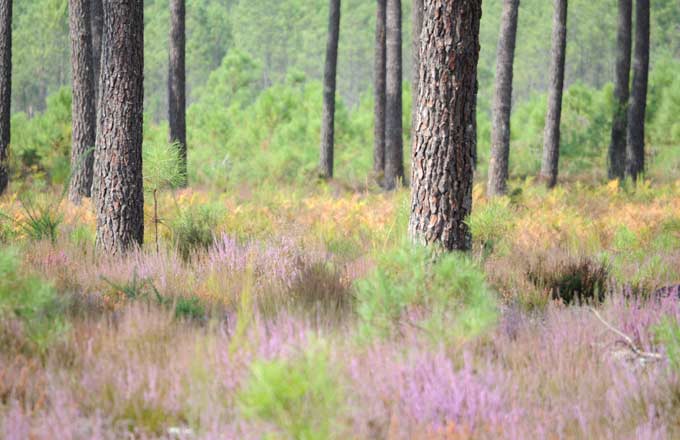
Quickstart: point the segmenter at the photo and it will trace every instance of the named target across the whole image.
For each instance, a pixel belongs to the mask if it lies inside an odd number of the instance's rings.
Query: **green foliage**
[[[18,332],[3,339],[15,341],[17,345],[23,344],[23,349],[34,350],[42,353],[56,340],[63,335],[68,328],[67,323],[63,315],[63,307],[51,285],[34,275],[24,273],[20,266],[21,257],[15,249],[9,248],[0,249],[0,319],[3,332],[11,331]],[[21,325],[18,329],[12,326],[11,322],[17,322]]]
[[[312,440],[317,439],[321,440],[332,437],[333,423],[339,413],[338,406],[341,402],[339,388],[331,371],[328,356],[322,346],[307,351],[299,358],[288,360],[278,359],[267,361],[256,361],[251,365],[249,378],[237,397],[239,407],[242,414],[247,418],[272,423],[290,438]]]
[[[206,314],[205,309],[201,303],[199,298],[195,297],[186,298],[182,297],[177,299],[175,307],[175,317],[179,319],[199,320],[204,318]]]
[[[185,177],[181,168],[181,162],[179,148],[179,144],[157,143],[145,143],[143,150],[143,166],[144,186],[146,191],[153,192],[178,186],[184,181]]]
[[[362,321],[361,330],[364,336],[391,334],[404,324],[410,324],[425,330],[434,340],[452,341],[474,337],[482,332],[495,322],[496,316],[495,298],[487,287],[482,271],[466,257],[457,253],[444,254],[435,258],[429,249],[407,245],[379,257],[377,269],[370,275],[356,283],[358,313]]]
[[[474,210],[467,221],[469,227],[479,254],[483,257],[489,254],[499,242],[501,242],[513,228],[513,212],[510,205],[510,199],[507,197],[496,197],[481,207]]]
[[[49,239],[52,243],[56,242],[59,227],[63,220],[63,216],[60,211],[59,202],[55,203],[50,203],[40,202],[36,204],[28,198],[21,199],[21,204],[25,218],[18,223],[20,227],[32,240],[38,240]]]
[[[674,318],[667,317],[659,324],[653,328],[656,339],[662,344],[663,344],[671,366],[676,372],[680,372],[680,324]]]
[[[173,234],[173,242],[180,254],[185,260],[189,258],[194,251],[209,248],[213,243],[221,213],[220,209],[214,205],[204,205],[197,207],[190,207],[182,211],[179,216],[171,222],[171,227]]]

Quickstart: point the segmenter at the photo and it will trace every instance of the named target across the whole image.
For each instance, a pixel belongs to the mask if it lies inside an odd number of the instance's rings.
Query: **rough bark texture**
[[[8,160],[10,137],[11,88],[11,38],[12,0],[0,0],[0,194],[4,193],[7,188],[9,181],[9,168]]]
[[[90,197],[91,193],[94,155],[93,150],[96,138],[96,118],[95,95],[92,49],[90,13],[90,0],[69,0],[69,22],[71,46],[72,84],[72,136],[71,159],[71,177],[69,191],[69,199],[75,203],[79,203],[82,197]]]
[[[386,189],[390,190],[395,188],[398,181],[403,180],[404,175],[403,158],[402,96],[402,47],[401,0],[387,0],[386,29],[386,131],[385,154],[385,177],[384,184]]]
[[[412,96],[411,121],[411,146],[415,138],[414,133],[415,121],[416,121],[419,80],[420,60],[420,35],[422,30],[423,12],[423,0],[413,0],[412,11],[412,80],[411,89]]]
[[[376,17],[376,34],[374,68],[374,173],[379,180],[384,175],[385,169],[385,118],[386,94],[386,0],[377,0]]]
[[[102,46],[101,97],[98,121],[94,171],[94,196],[97,218],[97,245],[105,253],[120,254],[135,246],[142,244],[144,231],[143,210],[144,201],[142,171],[143,74],[143,0],[118,0],[104,2],[104,26]]]
[[[614,104],[614,110],[612,122],[611,139],[608,152],[608,179],[623,179],[625,174],[626,158],[627,114],[629,95],[629,87],[631,58],[632,0],[618,0],[618,9],[617,53],[615,75]]]
[[[545,123],[544,134],[543,157],[541,171],[541,178],[549,188],[554,187],[557,181],[559,158],[560,130],[565,64],[567,29],[567,10],[568,4],[567,0],[554,0],[554,7],[552,39],[551,57],[549,75],[548,106]]]
[[[488,186],[487,190],[489,197],[506,194],[509,162],[510,136],[511,130],[510,123],[512,100],[513,66],[517,29],[519,0],[505,0],[504,4],[497,50],[497,58],[491,140],[491,154],[488,175]]]
[[[169,142],[178,144],[180,157],[180,170],[183,174],[182,186],[186,186],[187,164],[186,119],[186,91],[185,68],[185,0],[170,0],[170,33],[168,91]]]
[[[334,125],[337,61],[338,51],[340,20],[340,12],[341,4],[340,0],[329,0],[329,20],[325,67],[324,72],[323,111],[322,116],[321,139],[320,170],[321,177],[330,179],[333,175],[334,153]]]
[[[412,197],[409,233],[414,241],[429,244],[437,244],[447,250],[466,250],[470,248],[471,238],[465,220],[472,210],[473,156],[474,143],[468,133],[474,116],[477,69],[479,54],[479,30],[482,0],[430,0],[425,3],[423,26],[420,54],[421,61],[419,94],[414,147],[412,158]]]
[[[99,86],[101,59],[101,52],[103,17],[102,0],[90,0],[92,37],[92,51],[95,93],[95,103],[97,110],[99,107]]]
[[[628,115],[627,166],[627,174],[636,180],[639,174],[643,173],[645,168],[645,152],[644,143],[646,106],[648,82],[650,35],[650,7],[649,0],[636,0],[636,14],[635,43],[633,63],[633,77],[630,104]]]

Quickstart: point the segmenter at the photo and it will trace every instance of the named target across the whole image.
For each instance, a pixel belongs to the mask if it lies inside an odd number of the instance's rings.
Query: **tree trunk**
[[[567,29],[567,0],[554,0],[554,9],[552,39],[551,58],[549,76],[548,107],[545,122],[544,134],[543,157],[541,171],[541,178],[550,189],[557,184],[560,138],[560,127],[565,64]]]
[[[329,22],[324,75],[323,108],[321,134],[320,176],[324,178],[333,178],[334,153],[334,128],[336,81],[337,62],[340,24],[340,16],[341,4],[340,0],[330,0],[329,5]]]
[[[468,133],[468,127],[473,123],[479,51],[479,30],[481,14],[481,0],[429,0],[425,4],[420,56],[421,63],[418,108],[412,166],[412,197],[409,233],[414,241],[429,244],[436,244],[447,250],[468,250],[471,244],[469,229],[465,222],[472,209],[473,157],[474,143]]]
[[[75,203],[80,203],[81,197],[90,197],[91,193],[94,155],[93,150],[96,139],[96,113],[90,14],[90,0],[69,0],[69,17],[71,48],[72,82],[72,137],[71,160],[71,175],[69,191],[69,199]]]
[[[11,102],[11,78],[12,62],[11,58],[12,18],[12,0],[0,0],[0,195],[4,193],[7,188],[9,181],[9,158],[10,130]]]
[[[623,179],[625,174],[626,160],[626,146],[627,116],[631,59],[632,0],[618,0],[618,7],[617,57],[616,62],[614,98],[614,110],[612,123],[611,138],[608,154],[608,179]]]
[[[91,0],[90,4],[91,8],[92,47],[93,69],[94,74],[95,100],[96,109],[99,109],[99,85],[101,62],[101,51],[102,35],[103,19],[102,0]]]
[[[377,0],[376,21],[376,34],[374,68],[374,165],[373,169],[376,177],[380,182],[385,172],[385,118],[386,96],[386,0]]]
[[[398,181],[403,180],[404,175],[403,158],[402,96],[402,36],[401,13],[401,0],[387,0],[386,25],[386,132],[385,155],[385,179],[384,184],[386,189],[391,190],[395,188]]]
[[[97,244],[104,253],[114,255],[123,253],[133,247],[143,244],[144,226],[142,160],[143,105],[143,0],[118,0],[103,2],[104,19],[102,49],[101,82],[101,100],[98,120],[94,170],[94,195],[97,218]]]
[[[493,110],[493,117],[491,139],[491,154],[488,175],[488,187],[487,191],[489,196],[505,195],[508,177],[510,140],[511,129],[510,124],[512,99],[513,66],[517,29],[519,0],[505,0],[501,22],[501,26],[497,50],[497,61]]]
[[[186,130],[186,92],[185,69],[185,0],[170,0],[170,15],[171,19],[170,34],[168,90],[169,141],[178,145],[180,160],[180,170],[183,176],[181,186],[187,186],[187,153]]]
[[[645,168],[645,151],[644,144],[645,120],[648,80],[650,36],[650,7],[649,0],[636,0],[636,12],[635,45],[633,63],[633,80],[632,84],[630,106],[628,114],[627,166],[627,172],[635,181]]]
[[[420,48],[420,35],[422,30],[423,12],[423,0],[413,0],[412,21],[412,69],[411,88],[412,104],[411,111],[412,115],[411,122],[411,147],[415,138],[414,134],[417,109],[420,65],[420,58],[419,54]]]

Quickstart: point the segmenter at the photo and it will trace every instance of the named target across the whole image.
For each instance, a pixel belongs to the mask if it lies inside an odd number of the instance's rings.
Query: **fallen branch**
[[[611,331],[619,336],[623,339],[621,342],[629,348],[633,353],[639,357],[649,359],[660,360],[664,359],[662,355],[658,353],[644,351],[637,347],[636,345],[630,337],[621,331],[617,329],[609,323],[603,319],[599,312],[592,307],[589,307],[589,309],[597,318],[597,319]]]

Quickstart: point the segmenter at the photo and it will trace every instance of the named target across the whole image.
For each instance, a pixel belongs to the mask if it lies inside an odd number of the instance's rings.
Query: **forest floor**
[[[0,338],[0,437],[10,439],[182,438],[417,439],[518,438],[678,438],[680,431],[680,311],[677,285],[680,281],[680,182],[629,187],[568,184],[549,192],[531,182],[516,183],[511,196],[489,202],[478,185],[474,191],[474,212],[469,222],[475,240],[471,255],[433,255],[406,240],[409,206],[407,189],[390,194],[325,187],[308,189],[243,187],[224,193],[198,188],[160,194],[158,223],[154,225],[152,196],[146,198],[146,239],[145,248],[118,259],[94,252],[95,220],[88,202],[79,207],[60,199],[56,189],[43,196],[5,196],[0,204]]]

